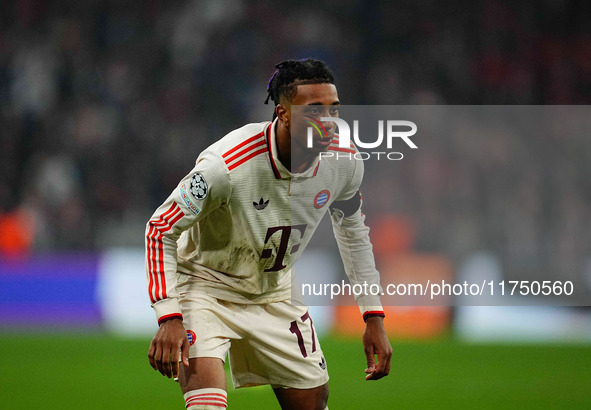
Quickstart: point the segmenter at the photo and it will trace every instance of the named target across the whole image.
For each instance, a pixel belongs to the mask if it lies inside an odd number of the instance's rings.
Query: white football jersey
[[[267,303],[289,299],[291,295],[291,268],[303,252],[325,213],[334,202],[348,200],[358,192],[363,176],[363,161],[324,156],[303,173],[292,174],[278,161],[274,121],[246,125],[228,134],[201,153],[193,169],[152,216],[146,227],[146,267],[149,295],[159,321],[181,315],[176,284],[185,274],[202,279],[204,289],[214,297],[237,303]],[[345,218],[337,212],[331,218],[346,272],[352,283],[379,284],[379,275],[376,269],[362,210],[358,210]],[[378,299],[361,296],[357,299],[362,313],[381,311]],[[342,154],[357,152],[353,145],[348,149],[340,148],[336,136],[328,149]]]

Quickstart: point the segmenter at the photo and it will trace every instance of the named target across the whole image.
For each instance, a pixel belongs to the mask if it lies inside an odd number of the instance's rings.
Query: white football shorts
[[[220,300],[205,293],[202,281],[197,282],[190,279],[179,285],[180,301],[184,325],[190,341],[189,357],[217,357],[225,362],[228,354],[233,383],[235,388],[267,384],[273,387],[308,389],[320,386],[326,383],[329,379],[323,353],[306,306],[294,306],[288,301],[277,302],[266,304],[241,304]]]

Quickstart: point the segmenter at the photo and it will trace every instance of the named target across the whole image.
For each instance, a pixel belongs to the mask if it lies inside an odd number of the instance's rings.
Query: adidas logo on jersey
[[[261,196],[259,203],[255,202],[253,202],[253,206],[258,210],[262,210],[266,208],[269,202],[269,200],[264,201],[262,197]]]
[[[321,357],[322,361],[319,363],[318,363],[321,368],[321,369],[325,370],[327,366],[326,367],[326,362],[324,357]]]

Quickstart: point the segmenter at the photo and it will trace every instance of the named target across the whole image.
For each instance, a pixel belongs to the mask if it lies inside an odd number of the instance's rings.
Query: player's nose
[[[326,121],[322,121],[322,124],[328,133],[329,133],[335,129],[336,127],[336,123],[333,121],[328,120]]]

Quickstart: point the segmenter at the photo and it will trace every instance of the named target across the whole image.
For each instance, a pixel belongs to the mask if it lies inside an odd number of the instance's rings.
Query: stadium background
[[[591,5],[582,1],[515,2],[488,0],[465,2],[371,2],[344,0],[339,2],[193,1],[56,1],[22,0],[1,2],[0,15],[0,402],[3,408],[178,408],[182,403],[177,387],[150,370],[145,355],[154,324],[143,286],[142,246],[145,221],[193,164],[198,152],[228,131],[247,122],[270,119],[271,107],[263,105],[266,84],[275,63],[288,58],[316,57],[327,61],[336,74],[341,101],[352,104],[588,104],[591,96]],[[395,352],[392,375],[381,383],[365,384],[362,379],[363,355],[350,311],[332,308],[316,309],[331,374],[331,408],[589,408],[591,318],[587,308],[470,308],[438,309],[391,309],[389,327]],[[531,165],[520,140],[500,139],[494,147],[495,159],[512,165],[499,174],[491,161],[458,170],[452,167],[463,159],[453,146],[424,155],[419,173],[408,170],[396,180],[397,197],[380,199],[379,192],[364,192],[368,225],[380,236],[379,227],[390,226],[389,243],[401,257],[433,256],[440,267],[456,274],[466,268],[545,270],[591,277],[590,141],[563,141],[544,145],[543,160]],[[230,403],[237,408],[274,408],[274,399],[266,387],[230,392]],[[339,270],[327,229],[321,229],[309,258],[330,261],[322,271]],[[521,237],[510,238],[511,229],[489,202],[518,211]],[[457,195],[457,184],[479,187],[478,195]],[[441,210],[460,206],[469,211],[456,220]],[[523,189],[513,190],[512,178],[521,178]]]

